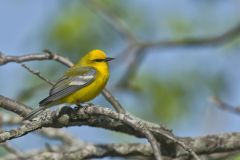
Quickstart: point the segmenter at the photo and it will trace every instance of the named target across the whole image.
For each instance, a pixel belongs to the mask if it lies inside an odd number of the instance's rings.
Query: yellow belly
[[[90,84],[89,85],[84,87],[78,91],[75,92],[68,96],[61,99],[61,103],[76,104],[86,102],[91,100],[95,98],[102,90],[105,86],[108,80],[109,76],[109,75],[98,74],[95,81],[94,81]]]

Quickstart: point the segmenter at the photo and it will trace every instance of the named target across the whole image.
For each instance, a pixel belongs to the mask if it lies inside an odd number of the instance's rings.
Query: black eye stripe
[[[94,59],[93,61],[98,62],[102,62],[106,60],[104,59]]]

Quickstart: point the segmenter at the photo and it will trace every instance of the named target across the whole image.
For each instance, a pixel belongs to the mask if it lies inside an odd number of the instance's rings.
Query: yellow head
[[[110,61],[114,59],[114,58],[107,57],[105,53],[103,51],[99,50],[92,50],[83,57],[82,57],[78,63],[79,64],[82,66],[85,66],[98,67],[96,68],[100,67],[104,67],[104,66],[108,67],[108,61]]]

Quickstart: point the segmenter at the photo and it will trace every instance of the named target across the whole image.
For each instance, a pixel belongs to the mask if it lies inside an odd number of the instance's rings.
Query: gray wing
[[[94,81],[96,76],[96,70],[92,68],[86,67],[84,68],[79,68],[78,72],[81,73],[76,76],[63,76],[52,88],[49,93],[49,96],[41,101],[39,102],[39,106],[46,106],[52,102],[56,101],[67,96],[76,91],[88,85]]]

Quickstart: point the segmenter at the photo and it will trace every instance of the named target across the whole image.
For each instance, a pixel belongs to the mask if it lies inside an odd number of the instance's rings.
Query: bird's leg
[[[76,110],[80,109],[80,108],[93,106],[94,104],[90,102],[85,102],[83,103],[77,102],[75,107],[73,108]]]
[[[77,101],[76,106],[75,105],[74,109],[77,110],[84,107],[81,102]]]

